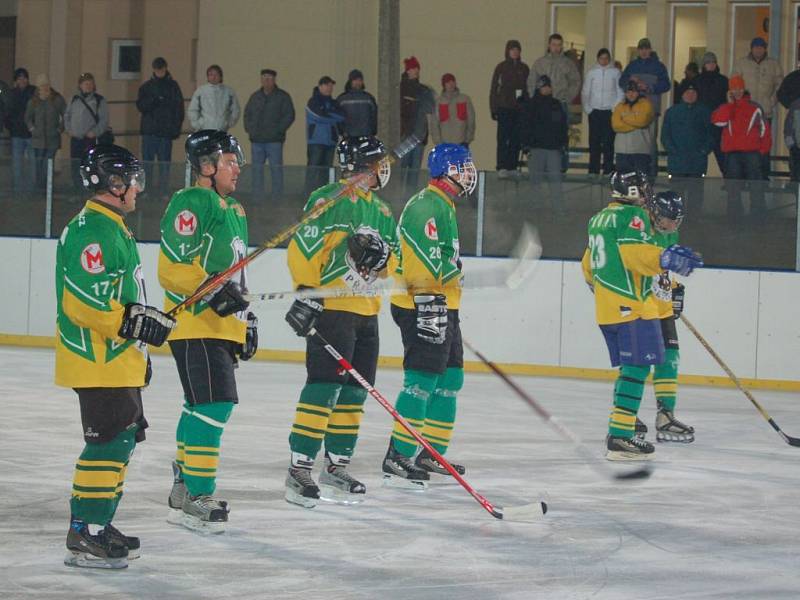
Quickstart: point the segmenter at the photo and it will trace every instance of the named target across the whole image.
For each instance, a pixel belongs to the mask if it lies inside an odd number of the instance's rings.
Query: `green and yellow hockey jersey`
[[[653,277],[652,282],[652,291],[654,299],[657,306],[659,318],[665,318],[673,316],[672,297],[672,290],[676,284],[675,274],[668,271],[663,271],[658,275]],[[679,237],[678,232],[665,233],[654,231],[653,240],[662,250],[674,244],[678,244]]]
[[[347,241],[351,234],[371,232],[378,235],[390,246],[392,253],[386,273],[393,273],[398,262],[399,248],[397,241],[396,222],[388,205],[373,192],[356,189],[347,197],[342,198],[316,218],[305,224],[295,233],[288,247],[287,260],[295,287],[332,288],[369,293],[369,284],[346,261],[348,251]],[[364,295],[352,297],[331,297],[323,299],[325,308],[369,316],[379,314],[381,303],[381,297]],[[306,213],[339,194],[346,182],[342,181],[321,187],[312,193],[305,207]]]
[[[147,357],[147,345],[118,337],[122,323],[125,305],[129,303],[147,304],[141,264],[136,242],[122,216],[112,208],[94,200],[89,200],[84,207],[64,228],[57,246],[55,283],[57,302],[56,353],[55,384],[75,388],[102,387],[140,387],[144,385]]]
[[[165,290],[165,312],[170,310],[194,292],[209,275],[225,270],[246,256],[248,245],[248,233],[246,213],[242,205],[232,197],[222,198],[211,188],[193,187],[180,190],[172,196],[161,222],[161,239],[158,269],[159,282]],[[170,340],[203,338],[224,339],[243,344],[246,332],[246,314],[242,312],[221,318],[201,300],[177,315],[177,325],[170,335]],[[234,279],[247,288],[246,268],[234,275]]]
[[[448,309],[459,309],[461,293],[461,278],[459,236],[454,202],[445,191],[432,182],[408,201],[400,218],[398,232],[401,250],[401,257],[396,274],[399,283],[408,289],[408,293],[391,297],[392,304],[409,309],[414,309],[413,295],[421,293],[440,293],[446,296]]]

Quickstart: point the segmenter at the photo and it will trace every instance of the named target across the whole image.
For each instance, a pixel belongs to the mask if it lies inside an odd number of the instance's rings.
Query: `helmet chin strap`
[[[458,196],[462,196],[462,195],[466,194],[466,189],[461,183],[461,182],[456,180],[448,174],[444,176],[447,179],[461,190],[458,194]]]

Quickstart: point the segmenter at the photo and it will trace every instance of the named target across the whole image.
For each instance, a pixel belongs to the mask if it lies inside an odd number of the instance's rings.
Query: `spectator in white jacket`
[[[235,92],[229,87],[223,84],[223,75],[222,68],[218,65],[210,65],[207,70],[207,79],[208,83],[201,86],[194,92],[189,105],[188,112],[191,128],[195,131],[207,129],[227,131],[235,125],[240,117],[241,109]]]
[[[625,97],[618,83],[622,72],[611,63],[611,56],[608,49],[602,47],[597,54],[597,62],[589,70],[585,78],[582,89],[582,105],[584,112],[588,115],[590,160],[588,173],[599,175],[602,161],[602,172],[609,175],[614,169],[614,141],[615,135],[611,123],[613,109]]]

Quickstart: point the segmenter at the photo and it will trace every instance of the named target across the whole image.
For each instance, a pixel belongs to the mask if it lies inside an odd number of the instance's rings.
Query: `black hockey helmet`
[[[663,232],[669,232],[676,231],[680,226],[685,215],[685,208],[683,199],[679,193],[671,190],[659,192],[648,199],[647,206],[652,216],[654,225],[657,230]],[[674,222],[674,227],[669,223]]]
[[[616,171],[610,176],[611,194],[612,198],[628,203],[640,205],[644,204],[651,195],[649,182],[646,174],[640,171],[622,172]]]
[[[236,137],[224,131],[207,129],[195,132],[188,136],[185,145],[186,159],[196,171],[200,172],[202,165],[208,163],[216,166],[222,153],[231,153],[235,154],[240,167],[246,163],[243,151]]]
[[[391,173],[391,165],[387,158],[388,152],[384,144],[375,136],[344,137],[337,146],[337,151],[340,167],[346,173],[355,173],[370,169],[374,169],[378,179],[378,190],[388,184]]]
[[[118,198],[123,198],[130,186],[135,186],[141,193],[145,188],[145,174],[143,166],[135,155],[123,147],[111,144],[93,146],[88,151],[81,162],[80,171],[83,185],[86,189],[94,191],[106,191]]]

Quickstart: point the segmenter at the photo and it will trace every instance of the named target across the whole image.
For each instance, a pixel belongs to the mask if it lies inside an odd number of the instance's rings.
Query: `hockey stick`
[[[524,390],[496,365],[475,348],[468,340],[462,338],[463,343],[493,372],[501,379],[549,425],[561,436],[572,443],[577,451],[594,470],[604,476],[616,480],[649,479],[653,469],[648,465],[631,471],[619,472],[609,467],[603,460],[598,458],[581,440],[578,435],[574,433],[562,424],[529,394]]]
[[[436,449],[394,408],[390,402],[367,381],[316,329],[312,329],[308,336],[313,336],[324,345],[325,350],[376,400],[407,432],[433,456],[484,509],[497,519],[518,520],[523,520],[546,513],[548,508],[546,502],[538,502],[516,507],[503,507],[492,503],[474,489]]]
[[[228,268],[218,273],[204,282],[189,296],[170,310],[168,314],[173,317],[200,300],[216,288],[245,267],[256,258],[268,250],[273,248],[291,237],[296,231],[328,210],[342,198],[347,196],[357,188],[364,186],[375,171],[377,164],[372,169],[351,177],[346,184],[332,197],[317,206],[295,224],[285,229],[266,241],[255,250]],[[413,135],[405,139],[387,158],[390,162],[394,162],[401,158],[418,145],[421,141]]]
[[[680,318],[683,323],[715,360],[737,387],[747,398],[752,403],[762,416],[783,439],[788,444],[795,447],[800,446],[800,438],[790,436],[784,433],[767,412],[755,398],[749,390],[745,388],[739,379],[716,352],[690,321],[681,313]]]

